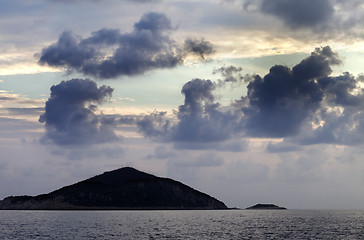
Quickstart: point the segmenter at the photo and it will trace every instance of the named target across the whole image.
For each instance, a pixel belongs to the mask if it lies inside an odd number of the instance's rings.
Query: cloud
[[[182,61],[182,57],[177,50],[175,43],[167,34],[172,28],[171,21],[163,14],[151,12],[143,15],[139,22],[134,24],[134,30],[130,33],[121,34],[118,29],[102,29],[93,33],[91,37],[83,39],[70,32],[63,32],[59,38],[58,42],[42,50],[39,61],[40,64],[47,64],[53,67],[63,67],[69,70],[75,70],[85,74],[101,78],[113,78],[124,75],[133,75],[142,74],[148,71],[159,68],[170,68],[175,66]],[[111,47],[117,48],[114,50],[110,50]],[[111,51],[111,55],[108,55],[108,51]]]
[[[187,53],[192,53],[197,55],[200,56],[201,59],[205,59],[205,56],[208,55],[213,54],[215,51],[212,45],[209,41],[205,41],[204,39],[199,40],[195,39],[191,39],[189,38],[185,40],[184,44],[184,48]]]
[[[0,115],[0,129],[2,133],[2,137],[6,137],[5,136],[4,132],[9,132],[13,134],[13,138],[15,134],[16,133],[20,132],[21,134],[19,138],[24,137],[24,133],[23,130],[31,132],[31,131],[36,130],[39,128],[38,124],[32,121],[28,121],[23,119],[12,118],[8,117],[1,117]]]
[[[12,101],[17,99],[18,98],[6,96],[0,96],[0,100],[5,101]]]
[[[102,103],[106,98],[112,94],[113,88],[104,85],[98,88],[94,81],[87,79],[72,79],[68,81],[62,81],[60,84],[51,86],[51,93],[50,97],[46,103],[45,109],[45,113],[40,116],[39,121],[45,124],[46,134],[43,140],[45,141],[50,140],[58,145],[85,145],[108,142],[117,140],[118,138],[112,130],[113,126],[110,122],[105,120],[100,116],[95,114],[96,106],[90,103]]]
[[[185,95],[184,104],[179,106],[177,116],[179,121],[178,124],[173,127],[172,132],[172,139],[175,141],[210,142],[216,142],[229,139],[234,132],[233,125],[235,117],[234,113],[220,111],[220,105],[215,99],[213,92],[216,88],[216,84],[209,80],[205,80],[196,78],[186,83],[180,92]]]
[[[220,104],[214,101],[215,99],[213,93],[217,85],[210,80],[205,80],[196,78],[186,83],[180,92],[185,95],[184,104],[179,106],[178,110],[176,112],[177,123],[166,119],[165,117],[166,113],[158,112],[148,115],[138,122],[139,129],[146,137],[154,137],[162,139],[166,141],[203,143],[210,142],[218,142],[229,139],[234,133],[234,124],[235,115],[228,111],[224,112],[219,110]]]
[[[364,90],[362,86],[362,76],[356,77],[347,72],[337,76],[331,76],[331,66],[342,63],[337,55],[329,47],[317,48],[310,56],[309,56],[291,69],[287,67],[278,65],[271,68],[269,73],[263,78],[257,76],[248,84],[248,95],[241,100],[242,107],[244,114],[242,126],[247,136],[262,137],[282,137],[293,143],[306,145],[313,144],[327,144],[360,145],[364,143],[363,133],[364,129],[364,115],[362,111],[364,104]],[[283,146],[277,146],[269,145],[267,151],[281,151]]]
[[[364,106],[363,76],[355,77],[347,72],[337,76],[332,76],[331,66],[342,63],[337,54],[328,47],[318,48],[309,56],[291,69],[285,66],[277,65],[271,68],[269,74],[263,77],[255,76],[248,86],[248,94],[239,102],[244,115],[242,123],[246,136],[287,138],[287,142],[304,145],[322,144],[360,145],[364,143],[364,114],[362,110]],[[271,151],[281,151],[271,145],[267,150]]]
[[[48,0],[49,1],[63,3],[72,3],[83,2],[87,2],[87,3],[91,0]],[[127,0],[127,1],[139,3],[145,3],[154,2],[158,2],[161,0]],[[99,2],[102,0],[92,0],[91,1],[95,2]]]
[[[362,94],[353,94],[353,92],[357,86],[358,80],[348,72],[343,73],[343,75],[334,77],[327,77],[319,79],[318,82],[322,87],[326,89],[326,99],[330,105],[349,106],[358,106],[362,104]]]
[[[250,136],[259,137],[286,137],[295,135],[299,133],[303,124],[313,117],[316,112],[319,108],[324,97],[324,89],[316,80],[320,78],[325,78],[332,72],[331,65],[340,63],[340,61],[335,53],[329,47],[317,48],[309,56],[291,69],[282,65],[276,65],[272,67],[267,75],[263,78],[258,75],[247,85],[248,92],[247,97],[243,97],[239,104],[241,104],[244,114],[244,121],[243,125],[246,133]],[[247,104],[250,106],[246,107],[242,104]]]
[[[293,139],[296,143],[305,144],[318,144],[323,143],[327,144],[360,145],[364,143],[363,130],[364,132],[364,115],[362,111],[364,104],[364,91],[362,87],[362,77],[358,77],[356,78],[347,72],[346,72],[339,76],[329,76],[318,79],[317,81],[324,93],[324,97],[320,107],[312,121],[315,127],[305,126],[302,131],[302,134]]]
[[[147,115],[146,115],[141,119],[137,121],[137,125],[139,130],[144,136],[154,138],[159,138],[166,139],[168,134],[169,134],[170,128],[170,123],[168,119],[166,117],[167,112],[158,112],[156,111],[152,113]]]
[[[40,64],[46,64],[52,67],[59,67],[67,69],[69,71],[77,71],[94,77],[107,79],[125,75],[130,76],[142,74],[155,69],[168,68],[172,68],[183,62],[183,58],[190,54],[198,54],[203,60],[206,55],[212,54],[214,50],[210,42],[203,40],[198,40],[186,39],[184,49],[179,48],[174,40],[169,37],[169,32],[174,29],[169,18],[159,13],[151,12],[143,15],[138,22],[134,24],[134,30],[129,33],[122,33],[117,29],[108,29],[104,28],[92,33],[90,37],[84,39],[69,31],[63,32],[57,42],[44,49],[38,55]]]
[[[89,59],[97,58],[97,52],[95,48],[80,43],[80,37],[76,36],[71,32],[66,31],[61,34],[57,43],[52,45],[47,48],[43,49],[38,63],[47,64],[54,67],[65,66],[72,68],[80,69]]]
[[[136,123],[136,117],[134,116],[119,116],[121,117],[117,120],[118,122],[118,124],[125,125],[132,125]]]
[[[245,150],[247,145],[244,139],[253,137],[260,138],[285,138],[284,144],[269,144],[267,148],[268,152],[284,152],[298,150],[298,145],[317,144],[323,143],[332,144],[357,145],[364,143],[364,114],[362,110],[364,106],[364,91],[362,87],[363,77],[356,78],[349,73],[344,73],[338,76],[332,76],[332,66],[341,64],[340,57],[328,46],[317,48],[307,57],[291,68],[283,65],[274,65],[264,77],[257,75],[248,75],[243,77],[239,72],[243,69],[232,66],[215,69],[214,73],[220,73],[225,78],[217,83],[209,80],[195,78],[184,85],[181,92],[185,97],[184,104],[179,106],[172,116],[167,116],[166,112],[155,112],[137,120],[138,129],[144,136],[167,142],[173,142],[176,149],[216,149],[235,152]],[[214,92],[221,82],[237,82],[247,82],[247,95],[229,105],[224,106],[217,102]],[[243,144],[231,145],[233,140],[241,142]]]
[[[15,104],[29,105],[33,106],[35,105],[39,105],[43,104],[43,101],[41,100],[36,100],[25,97],[18,94],[10,93],[9,92],[4,90],[0,90],[0,100],[4,102],[1,103],[5,106],[12,106]]]
[[[227,83],[240,83],[244,81],[246,81],[247,78],[242,75],[241,73],[243,69],[242,67],[238,67],[231,65],[229,66],[224,66],[213,70],[213,74],[219,74],[224,78],[218,80],[218,84],[219,86],[223,86]]]
[[[337,144],[354,146],[363,144],[364,142],[363,131],[364,133],[364,114],[362,113],[363,103],[359,107],[348,107],[330,110],[324,108],[318,115],[318,119],[323,123],[315,129],[309,129],[295,139],[294,138],[295,142],[302,144],[318,144],[322,143],[329,144]]]
[[[45,110],[43,109],[45,108],[5,108],[10,114],[11,115],[38,115]]]
[[[307,0],[303,1],[299,0],[263,0],[261,6],[261,12],[272,15],[277,17],[282,20],[288,26],[293,29],[298,28],[311,28],[323,24],[327,22],[333,17],[334,12],[333,3],[329,0]]]

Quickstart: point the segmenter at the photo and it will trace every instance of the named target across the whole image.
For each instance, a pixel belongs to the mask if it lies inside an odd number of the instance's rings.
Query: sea
[[[185,211],[181,210],[175,211],[34,211],[0,210],[0,239],[99,239],[221,239],[346,239],[364,239],[364,210],[355,211],[341,210],[219,210]]]

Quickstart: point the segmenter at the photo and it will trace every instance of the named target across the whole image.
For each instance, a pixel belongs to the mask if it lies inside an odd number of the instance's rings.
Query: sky
[[[229,207],[245,208],[258,203],[272,203],[292,209],[364,209],[364,79],[364,2],[357,0],[129,0],[1,0],[0,16],[0,199],[13,195],[36,195],[49,192],[107,171],[128,166],[159,176],[175,179],[221,200]]]

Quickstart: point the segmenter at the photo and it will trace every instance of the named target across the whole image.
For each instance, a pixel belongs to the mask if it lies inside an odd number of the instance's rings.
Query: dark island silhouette
[[[148,173],[142,172],[130,167],[125,167],[98,175],[83,181],[70,185],[49,193],[36,196],[11,196],[6,198],[0,202],[0,209],[20,210],[165,210],[169,209],[173,210],[196,209],[227,209],[227,206],[222,202],[206,194],[196,190],[180,182],[167,178],[157,177]]]
[[[286,208],[284,207],[280,207],[276,205],[272,204],[256,204],[256,205],[246,208],[248,210],[286,210]]]

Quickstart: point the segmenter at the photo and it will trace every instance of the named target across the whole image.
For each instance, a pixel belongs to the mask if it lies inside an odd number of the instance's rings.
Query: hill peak
[[[120,185],[126,182],[136,180],[144,180],[156,178],[154,175],[143,172],[131,167],[124,167],[115,170],[104,172],[104,173],[91,178],[90,178],[84,181],[89,182],[96,182],[105,184],[110,185]]]

